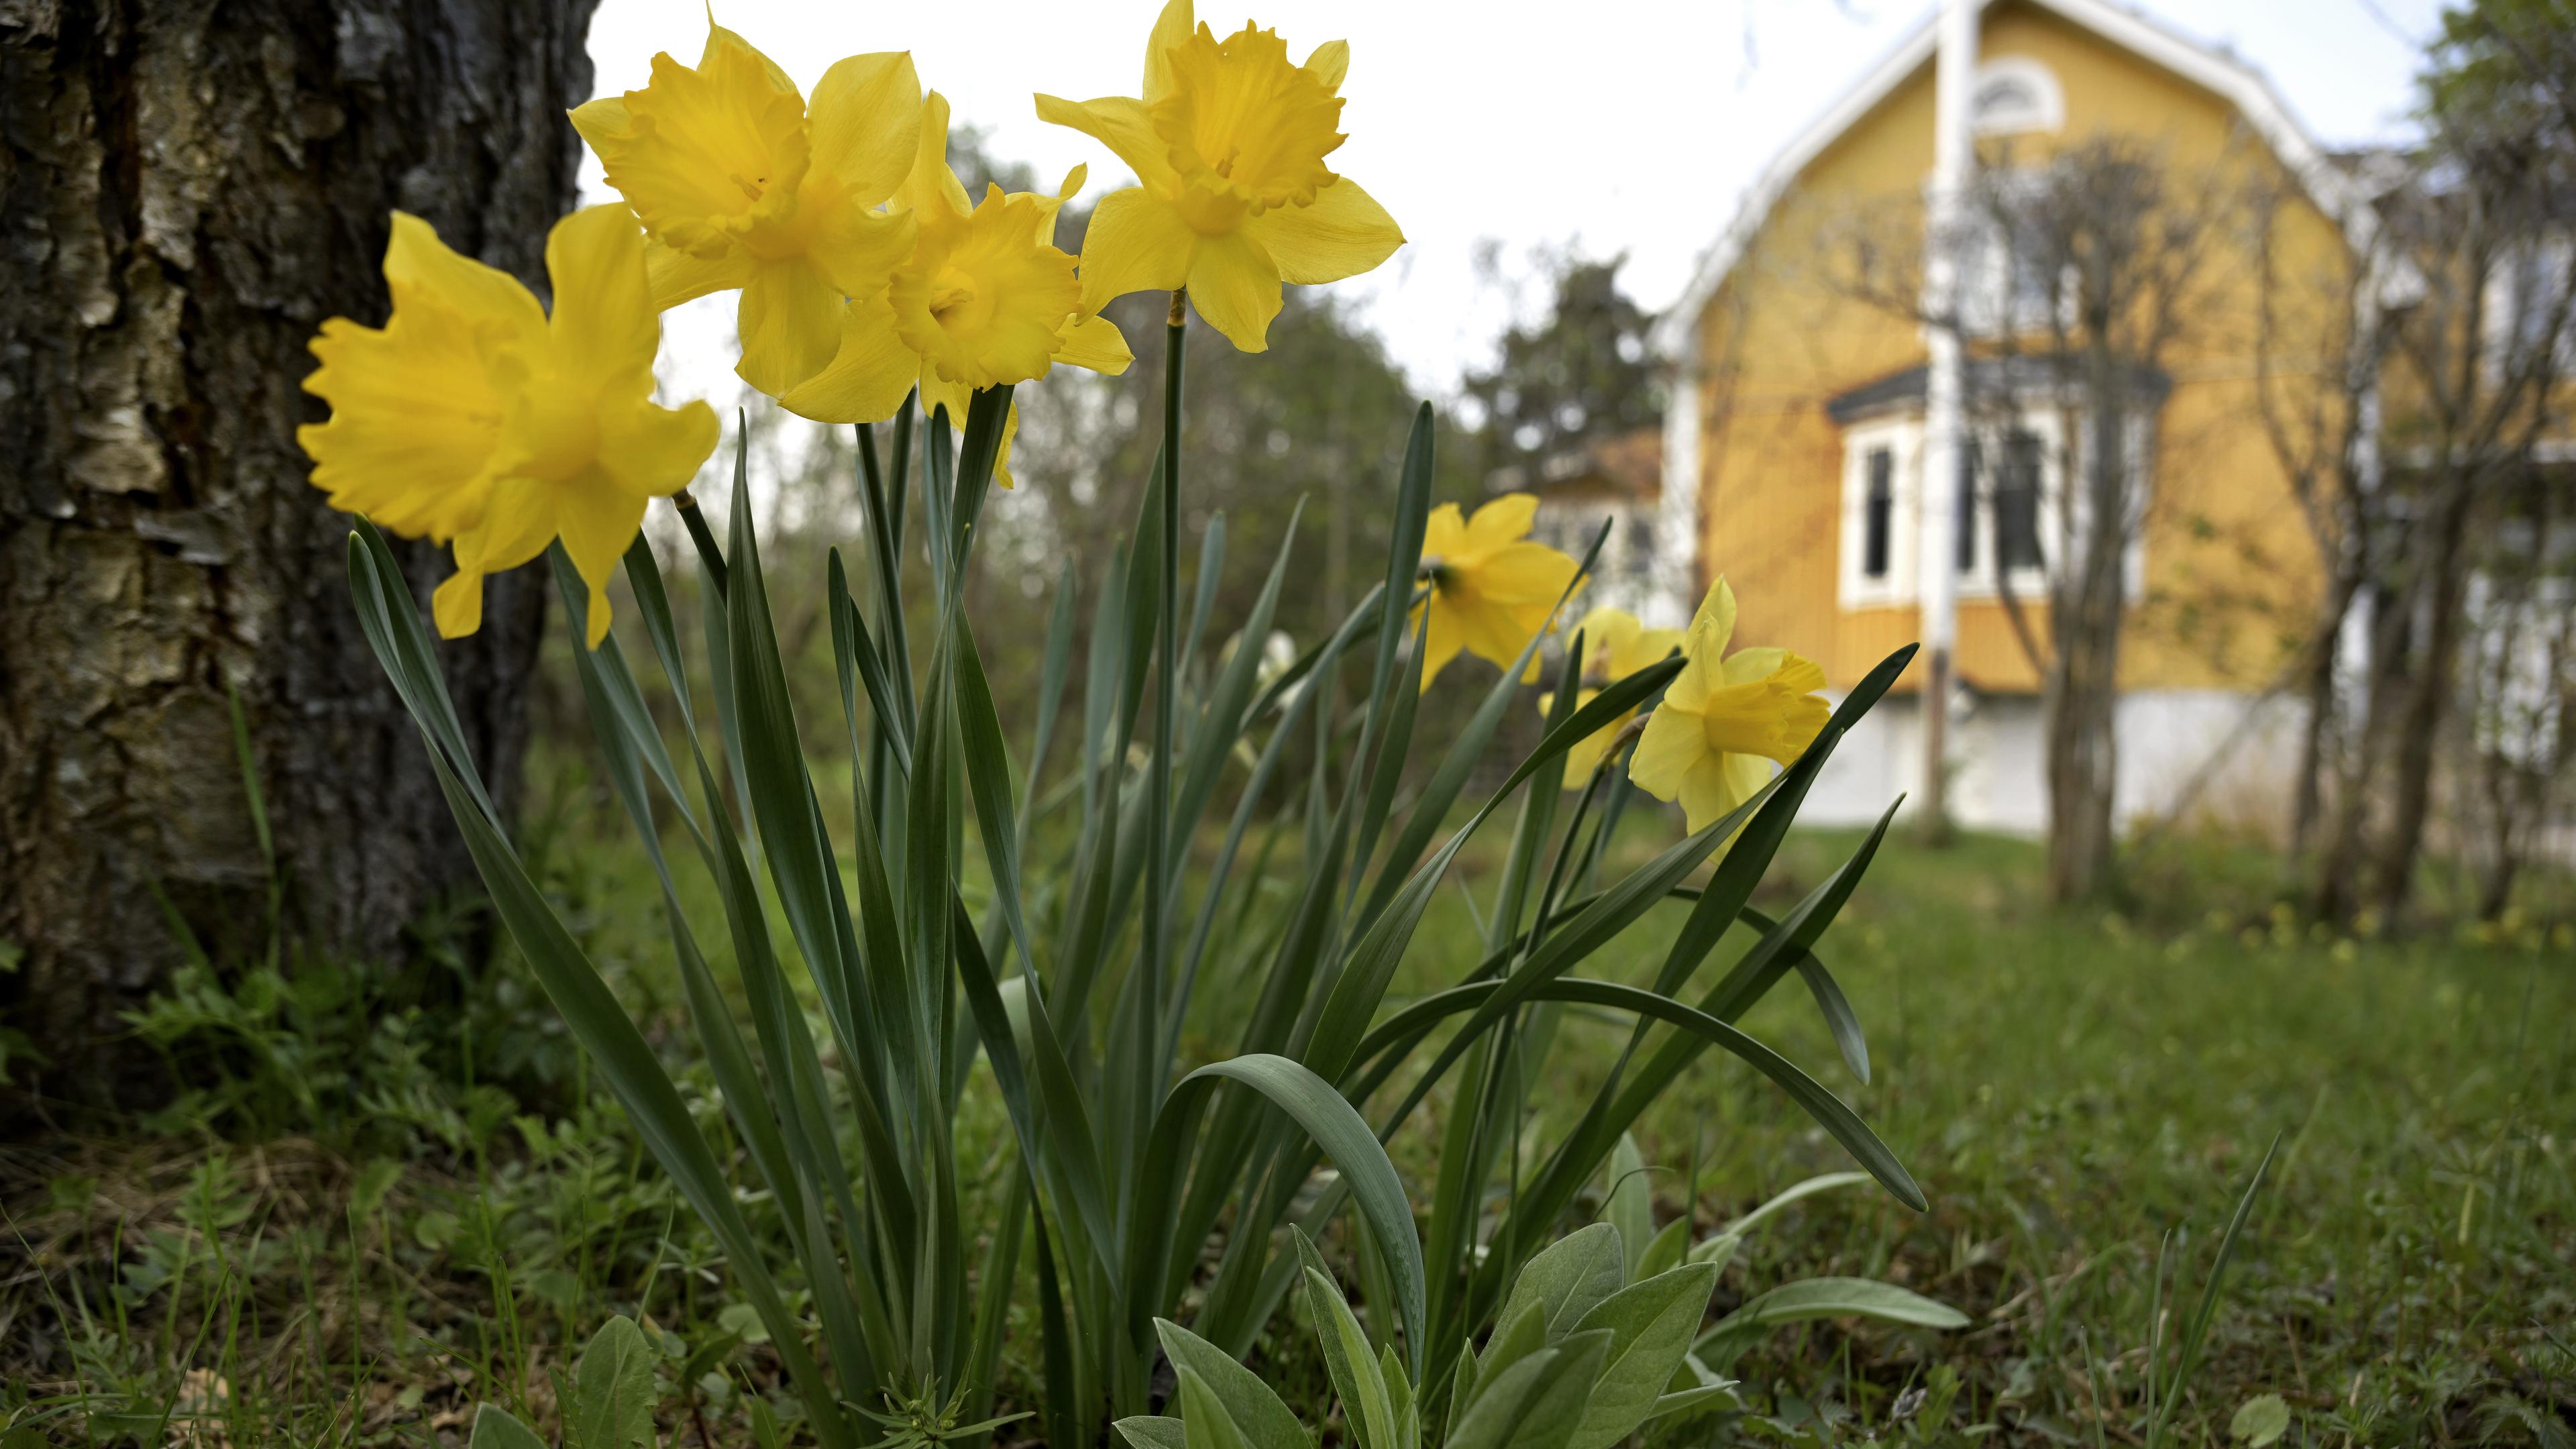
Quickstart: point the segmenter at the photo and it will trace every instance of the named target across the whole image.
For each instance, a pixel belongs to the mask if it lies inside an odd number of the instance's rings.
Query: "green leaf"
[[[1632,1276],[1639,1282],[1679,1266],[1686,1260],[1690,1222],[1687,1216],[1674,1220],[1657,1233],[1638,1262]]]
[[[1187,1368],[1177,1368],[1178,1399],[1182,1407],[1185,1449],[1250,1449],[1247,1439],[1226,1411],[1222,1401],[1196,1372]]]
[[[1605,1449],[1628,1435],[1646,1418],[1688,1351],[1717,1280],[1718,1270],[1711,1265],[1687,1265],[1624,1289],[1599,1303],[1578,1322],[1577,1333],[1606,1328],[1611,1338],[1596,1384],[1570,1449]]]
[[[1233,1357],[1182,1326],[1157,1317],[1154,1325],[1166,1355],[1176,1370],[1192,1372],[1204,1381],[1252,1449],[1311,1449],[1313,1440],[1299,1420],[1269,1385]]]
[[[1546,1341],[1552,1343],[1571,1332],[1586,1313],[1622,1288],[1624,1259],[1618,1230],[1608,1223],[1595,1223],[1563,1238],[1530,1259],[1516,1279],[1497,1319],[1507,1325],[1527,1305],[1540,1309]]]
[[[1638,1268],[1654,1236],[1649,1172],[1632,1134],[1623,1133],[1611,1156],[1608,1168],[1610,1182],[1602,1218],[1619,1230],[1623,1257],[1622,1283],[1634,1283],[1642,1278]]]
[[[1555,1445],[1545,1449],[1560,1449],[1580,1421],[1585,1398],[1606,1348],[1608,1335],[1571,1335],[1560,1345],[1541,1349],[1490,1375],[1464,1414],[1450,1426],[1446,1449],[1520,1449],[1522,1433],[1532,1430],[1555,1434]]]
[[[1479,1381],[1488,1380],[1523,1359],[1548,1347],[1548,1310],[1545,1304],[1532,1300],[1504,1316],[1488,1341],[1482,1356],[1475,1361],[1475,1376]]]
[[[1133,1416],[1116,1420],[1113,1426],[1133,1449],[1186,1449],[1187,1439],[1184,1421],[1177,1417],[1149,1416]]]
[[[549,1449],[543,1439],[507,1411],[487,1402],[478,1405],[468,1443],[468,1449]]]
[[[1646,1416],[1649,1421],[1682,1411],[1723,1394],[1736,1385],[1737,1381],[1714,1374],[1694,1353],[1685,1353],[1673,1377]]]
[[[1360,1449],[1391,1449],[1396,1427],[1393,1403],[1363,1330],[1303,1229],[1292,1229],[1308,1305],[1330,1377],[1344,1405],[1344,1417]]]
[[[2237,1409],[2230,1421],[2230,1435],[2253,1449],[2261,1449],[2281,1439],[2291,1426],[2291,1413],[2286,1401],[2278,1394],[2267,1394],[2250,1399]]]
[[[1158,1265],[1166,1260],[1173,1217],[1161,1205],[1179,1178],[1185,1136],[1197,1115],[1197,1096],[1227,1079],[1253,1088],[1296,1121],[1338,1168],[1393,1276],[1408,1363],[1418,1372],[1425,1327],[1425,1276],[1420,1243],[1403,1186],[1376,1135],[1361,1116],[1326,1080],[1296,1061],[1268,1053],[1251,1053],[1201,1067],[1177,1083],[1159,1111],[1145,1154],[1137,1201],[1150,1205],[1130,1225],[1136,1247],[1126,1259],[1133,1268],[1160,1276]],[[1165,1285],[1149,1284],[1158,1299]]]
[[[1788,1323],[1844,1316],[1861,1316],[1899,1324],[1947,1330],[1966,1326],[1969,1318],[1952,1307],[1892,1284],[1850,1277],[1826,1277],[1793,1282],[1760,1294],[1699,1335],[1691,1350],[1721,1370],[1773,1328]]]
[[[575,1374],[575,1397],[568,1423],[578,1449],[651,1449],[655,1441],[652,1413],[654,1405],[653,1370],[655,1355],[635,1323],[622,1315],[613,1317],[595,1334],[580,1357]]]
[[[1381,1349],[1378,1370],[1390,1400],[1394,1420],[1393,1449],[1418,1449],[1420,1434],[1419,1409],[1410,1379],[1391,1344]]]

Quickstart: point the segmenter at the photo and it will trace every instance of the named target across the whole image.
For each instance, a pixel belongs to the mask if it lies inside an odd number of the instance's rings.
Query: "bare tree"
[[[2107,135],[2081,142],[2029,167],[2001,154],[1979,169],[1965,208],[1964,235],[1945,240],[1963,260],[1955,312],[1937,317],[1922,310],[1920,225],[1903,203],[1860,214],[1837,245],[1836,287],[1845,294],[1970,339],[1966,405],[1976,440],[1960,495],[1983,528],[1969,548],[1991,548],[1999,604],[2042,684],[2049,806],[2048,881],[2057,900],[2095,896],[2112,886],[2116,858],[2117,702],[2122,643],[2132,606],[2131,558],[2146,512],[2158,414],[2169,386],[2162,361],[2208,320],[2214,255],[2225,246],[2223,170],[2186,174],[2150,147]],[[2054,473],[2066,481],[2049,531],[2037,470],[2043,440],[2022,422],[2041,413],[2054,419]],[[2036,574],[2041,617],[2015,587],[2017,573]]]

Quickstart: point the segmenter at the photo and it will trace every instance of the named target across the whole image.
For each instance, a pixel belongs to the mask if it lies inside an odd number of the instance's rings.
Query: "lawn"
[[[2041,903],[2034,846],[1974,837],[1939,851],[1893,840],[1820,950],[1868,1029],[1871,1081],[1859,1083],[1793,979],[1743,1023],[1856,1107],[1915,1172],[1933,1206],[1917,1216],[1865,1184],[1810,1198],[1772,1220],[1725,1273],[1714,1312],[1789,1279],[1826,1274],[1885,1278],[1957,1306],[1971,1322],[1952,1334],[1833,1321],[1781,1329],[1739,1363],[1744,1413],[1698,1422],[1677,1442],[2134,1442],[2158,1298],[2175,1320],[2197,1304],[2226,1220],[2275,1136],[2281,1145],[2233,1259],[2204,1364],[2181,1411],[2182,1443],[2222,1442],[2240,1404],[2277,1393],[2292,1412],[2291,1444],[2566,1443],[2576,1388],[2576,953],[2537,928],[2401,942],[2319,940],[2275,919],[2267,860],[2230,846],[2167,842],[2135,857],[2130,914],[2055,911]],[[491,1397],[546,1415],[564,1352],[610,1311],[638,1312],[667,1336],[665,1435],[750,1442],[741,1400],[770,1370],[754,1324],[730,1305],[721,1263],[518,980],[409,981],[351,1001],[282,1005],[235,986],[196,1000],[193,1030],[230,1034],[234,1084],[113,1135],[16,1150],[4,1162],[10,1236],[0,1254],[0,1410],[87,1394],[96,1441],[168,1442],[195,1414],[235,1442],[460,1442],[471,1401]],[[1703,1234],[1798,1180],[1849,1166],[1835,1145],[1749,1069],[1709,1056],[1638,1127],[1660,1217],[1691,1211]],[[632,1004],[670,1019],[641,882],[588,841],[579,810],[535,832],[552,887]],[[1579,1106],[1626,1028],[1570,1014],[1562,1023],[1541,1099]],[[1477,937],[1468,898],[1450,893],[1419,935],[1398,992],[1457,979]],[[1782,909],[1855,847],[1856,835],[1820,831],[1792,838],[1761,901]],[[1646,975],[1681,914],[1665,906],[1594,963],[1605,974]],[[990,1183],[1004,1168],[999,1113],[977,1112],[962,1156]],[[1427,1191],[1436,1143],[1418,1130],[1392,1144],[1407,1182]],[[1321,1377],[1292,1332],[1272,1335],[1273,1378]],[[334,1086],[309,1103],[257,1063],[281,1061]],[[1641,816],[1621,845],[1642,853],[1670,840],[1671,822]],[[1203,1028],[1228,1009],[1217,989],[1200,998]]]

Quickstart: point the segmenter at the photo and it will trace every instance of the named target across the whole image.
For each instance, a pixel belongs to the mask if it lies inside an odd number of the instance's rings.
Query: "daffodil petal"
[[[482,614],[484,574],[460,569],[436,586],[433,596],[433,615],[442,638],[453,639],[471,636],[479,630]]]
[[[608,631],[609,611],[605,587],[639,530],[645,507],[644,498],[622,486],[619,480],[605,471],[596,469],[554,484],[556,514],[565,551],[590,589],[586,644],[595,650]]]
[[[297,439],[314,463],[310,481],[327,493],[334,508],[366,515],[390,531],[409,537],[451,538],[480,521],[489,491],[487,471],[499,438],[504,401],[492,383],[470,318],[451,309],[418,302],[398,310],[385,329],[366,328],[345,318],[329,319],[309,346],[322,365],[302,386],[332,405],[330,420],[298,429]]]
[[[1706,746],[1698,715],[1675,707],[1669,700],[1650,714],[1629,760],[1629,778],[1637,787],[1660,800],[1671,802],[1678,799],[1684,777]]]
[[[748,252],[736,246],[704,258],[654,239],[648,240],[645,251],[646,269],[654,307],[665,310],[696,298],[745,286],[759,265]]]
[[[782,405],[801,416],[829,423],[877,422],[891,417],[920,379],[921,359],[904,344],[896,332],[892,310],[881,293],[865,301],[846,304],[841,315],[839,345],[828,367],[780,397]]]
[[[1173,81],[1170,51],[1188,41],[1196,28],[1192,0],[1169,0],[1149,33],[1143,71],[1143,98],[1149,102],[1160,98],[1172,88]]]
[[[1730,641],[1737,614],[1737,603],[1730,585],[1721,575],[1713,584],[1694,616],[1691,627],[1691,634],[1698,637],[1704,629],[1716,652],[1722,653]],[[1692,646],[1695,653],[1700,644],[1695,637]]]
[[[736,371],[752,386],[773,397],[781,397],[828,366],[838,348],[842,293],[816,266],[802,259],[761,264],[743,288],[738,317],[743,352]]]
[[[614,102],[590,102],[572,112],[572,123],[602,160],[609,184],[624,196],[649,230],[686,250],[711,255],[730,245],[730,237],[712,222],[751,210],[760,195],[799,185],[809,164],[803,104],[795,89],[766,57],[729,32],[714,27],[698,68],[684,67],[665,53],[654,57],[649,85]]]
[[[1439,674],[1464,648],[1465,638],[1454,617],[1443,609],[1433,608],[1425,629],[1424,654],[1421,688],[1426,692]]]
[[[639,398],[627,406],[602,409],[600,462],[622,486],[639,497],[665,497],[684,489],[701,469],[718,442],[719,424],[713,409],[700,399],[673,410]]]
[[[638,382],[647,391],[660,338],[657,310],[650,303],[643,235],[632,211],[620,202],[583,208],[557,222],[548,236],[546,254],[554,305],[550,326],[557,356],[593,379],[621,378]]]
[[[1456,503],[1442,503],[1431,510],[1427,518],[1422,556],[1427,559],[1453,559],[1461,555],[1466,543],[1467,529],[1463,513]]]
[[[1534,542],[1515,541],[1487,555],[1478,574],[1478,586],[1488,599],[1506,606],[1552,607],[1566,592],[1576,575],[1577,563],[1559,551]]]
[[[1310,205],[1274,207],[1245,220],[1242,227],[1259,241],[1285,282],[1321,285],[1372,271],[1404,243],[1404,237],[1394,220],[1355,182],[1345,177],[1319,189]]]
[[[939,200],[960,215],[972,211],[974,205],[947,161],[947,143],[951,114],[950,104],[942,94],[933,90],[921,101],[917,148],[909,171],[893,194],[892,209],[918,211]]]
[[[423,290],[482,324],[499,326],[513,342],[531,342],[544,333],[545,313],[527,287],[506,272],[453,251],[423,219],[398,211],[394,213],[383,270],[390,288]]]
[[[809,243],[808,259],[839,297],[858,297],[883,291],[892,272],[912,254],[918,233],[918,218],[914,213],[895,214],[844,207],[826,217]]]
[[[1206,320],[1241,351],[1253,354],[1266,350],[1266,331],[1283,304],[1277,267],[1252,237],[1240,231],[1231,234],[1200,237],[1189,267],[1188,283],[1191,303]]]
[[[1094,210],[1084,242],[1081,272],[1081,311],[1095,314],[1111,299],[1131,292],[1178,289],[1190,279],[1199,239],[1175,209],[1141,188],[1128,188],[1106,196]]]
[[[1109,97],[1079,102],[1042,94],[1035,97],[1039,119],[1078,130],[1101,142],[1120,158],[1145,186],[1166,188],[1177,183],[1177,174],[1170,163],[1168,146],[1156,132],[1144,102],[1128,97]]]
[[[1329,91],[1338,91],[1346,77],[1349,60],[1348,41],[1336,39],[1319,45],[1305,61],[1303,68],[1311,74]]]
[[[1482,556],[1526,537],[1533,523],[1538,500],[1532,494],[1515,492],[1498,496],[1481,505],[1466,525],[1463,551]]]
[[[858,205],[869,208],[891,196],[914,169],[924,119],[921,85],[908,52],[858,54],[833,63],[818,82],[806,108],[812,169],[836,178]]]
[[[1108,375],[1121,375],[1132,362],[1132,352],[1121,330],[1105,316],[1091,316],[1074,321],[1064,329],[1063,341],[1055,354],[1056,361],[1082,367]]]
[[[1686,828],[1695,833],[1715,823],[1749,796],[1749,792],[1737,793],[1736,783],[1724,756],[1706,752],[1694,762],[1680,781],[1679,800],[1684,809]]]

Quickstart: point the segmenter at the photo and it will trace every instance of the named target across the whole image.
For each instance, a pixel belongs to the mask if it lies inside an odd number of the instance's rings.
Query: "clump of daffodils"
[[[851,56],[828,66],[809,96],[743,36],[713,24],[694,66],[657,54],[645,87],[588,102],[570,114],[622,201],[567,216],[548,241],[552,314],[513,277],[451,251],[422,219],[397,214],[384,263],[393,312],[381,329],[333,318],[312,345],[323,365],[304,384],[334,411],[300,434],[329,500],[396,533],[451,545],[457,568],[434,599],[440,632],[456,638],[479,627],[483,580],[560,544],[591,592],[587,639],[595,647],[610,624],[606,582],[653,498],[680,494],[715,447],[716,420],[703,401],[669,409],[652,401],[660,310],[720,291],[738,293],[739,376],[792,412],[828,423],[889,419],[911,399],[960,420],[973,393],[1044,379],[1058,363],[1116,375],[1133,355],[1101,307],[1134,290],[1169,290],[1243,351],[1262,351],[1286,283],[1325,283],[1370,271],[1403,244],[1401,229],[1359,183],[1336,172],[1349,48],[1333,40],[1294,63],[1278,33],[1248,24],[1221,39],[1184,0],[1170,0],[1151,27],[1138,95],[1076,101],[1038,95],[1038,116],[1097,138],[1136,180],[1098,202],[1078,258],[1055,246],[1056,216],[1087,178],[1078,165],[1053,193],[968,193],[946,158],[951,109],[901,52]],[[1576,703],[1680,650],[1687,662],[1639,727],[1632,711],[1569,750],[1566,783],[1577,788],[1634,745],[1633,782],[1682,808],[1695,831],[1741,803],[1812,741],[1826,718],[1821,668],[1779,648],[1726,653],[1736,611],[1721,579],[1686,633],[1648,628],[1623,611],[1596,608],[1571,631],[1585,642]],[[1427,518],[1416,607],[1425,689],[1462,653],[1538,676],[1532,637],[1550,631],[1583,583],[1576,560],[1529,537],[1537,500],[1513,493],[1466,512],[1445,503]],[[1006,487],[1016,408],[1003,425],[994,477]]]

